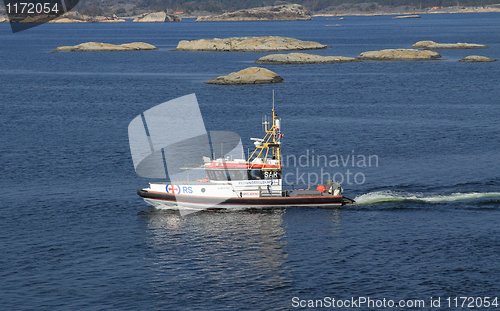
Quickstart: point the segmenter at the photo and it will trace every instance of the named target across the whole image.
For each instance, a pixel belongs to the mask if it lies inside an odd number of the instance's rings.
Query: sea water
[[[500,63],[461,63],[457,60],[472,54],[500,58],[500,13],[476,14],[428,14],[419,19],[395,20],[387,16],[351,17],[334,21],[325,18],[296,22],[212,22],[89,24],[46,24],[13,35],[8,24],[0,24],[0,86],[1,94],[0,177],[1,188],[0,240],[0,304],[3,310],[288,310],[313,305],[366,301],[359,309],[396,309],[389,301],[407,307],[411,304],[427,310],[454,309],[455,297],[473,297],[475,306],[500,295],[500,179],[499,175]],[[135,175],[128,144],[127,126],[134,117],[159,103],[195,92],[207,130],[231,130],[241,135],[245,150],[253,145],[248,138],[261,136],[262,115],[271,112],[273,89],[277,116],[282,119],[284,175],[289,183],[313,183],[330,177],[343,182],[344,194],[356,200],[358,205],[332,209],[315,208],[228,212],[200,212],[183,217],[177,212],[152,210],[135,192],[150,181]],[[268,53],[171,52],[180,40],[275,35],[320,42],[332,48],[308,52],[313,54],[355,57],[364,51],[409,47],[420,39],[446,43],[467,42],[489,45],[489,50],[441,50],[442,60],[423,62],[373,62],[307,65],[259,65],[280,74],[286,82],[272,85],[220,86],[203,84],[210,79],[256,65],[252,62]],[[90,41],[118,44],[140,41],[156,45],[159,51],[91,53],[50,53],[55,47]]]

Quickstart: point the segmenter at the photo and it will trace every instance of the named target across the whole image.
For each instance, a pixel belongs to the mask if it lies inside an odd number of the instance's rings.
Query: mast
[[[264,130],[266,134],[263,139],[255,138],[250,138],[254,141],[255,149],[248,159],[251,169],[256,164],[263,164],[262,169],[272,169],[281,169],[281,158],[280,147],[282,135],[281,132],[281,121],[275,112],[274,105],[274,89],[273,92],[272,123],[268,122],[266,117],[263,120]],[[268,155],[270,155],[272,162],[268,163]],[[259,158],[262,162],[258,161]]]
[[[273,109],[272,107],[273,113],[274,115],[274,101],[275,103],[274,96],[274,88],[273,90],[272,95],[272,99],[273,107],[272,105]]]

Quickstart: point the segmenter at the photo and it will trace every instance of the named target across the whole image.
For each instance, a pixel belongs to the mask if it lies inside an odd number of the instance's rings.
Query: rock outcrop
[[[421,18],[421,16],[417,15],[403,15],[401,16],[396,16],[391,18],[394,19],[400,19],[415,18]]]
[[[107,18],[107,19],[105,18],[103,19],[97,20],[97,22],[106,22],[110,23],[121,22],[126,22],[126,20],[122,19]]]
[[[227,75],[212,79],[206,82],[208,84],[231,85],[258,84],[276,83],[280,83],[284,81],[284,79],[275,73],[269,70],[264,68],[254,67],[249,67],[238,72],[234,72]]]
[[[45,22],[52,23],[69,23],[88,22],[87,18],[89,18],[72,11],[64,14],[55,19],[53,15],[42,14],[35,16],[28,16],[24,19],[18,22],[23,23],[47,23]]]
[[[489,48],[488,46],[479,44],[467,43],[456,43],[452,44],[444,43],[437,43],[433,41],[420,41],[411,46],[414,48],[431,49],[474,49]]]
[[[302,53],[290,53],[288,54],[273,54],[262,57],[255,61],[255,63],[262,64],[310,64],[333,63],[337,63],[356,62],[360,60],[354,58],[339,56],[324,56]]]
[[[62,17],[64,18],[60,18],[49,21],[48,23],[84,23],[87,21],[82,20],[66,18],[67,17]]]
[[[157,12],[155,13],[146,13],[139,16],[132,21],[135,22],[167,22],[182,21],[182,19],[181,18],[177,16],[172,14],[168,14],[164,12]]]
[[[357,58],[361,60],[372,60],[387,61],[389,60],[406,61],[435,60],[441,58],[441,55],[435,52],[431,51],[424,51],[413,49],[385,49],[387,50],[375,51],[371,51],[365,52],[360,54]]]
[[[74,23],[91,22],[95,22],[97,21],[95,17],[79,14],[78,12],[74,11],[70,11],[53,20],[52,20],[48,23]]]
[[[119,45],[115,45],[111,44],[94,42],[83,43],[75,46],[67,46],[57,47],[53,52],[65,51],[76,52],[88,52],[111,51],[126,51],[149,50],[158,50],[155,46],[145,43],[141,42],[137,42]]]
[[[280,20],[311,20],[312,18],[308,10],[305,9],[302,5],[294,4],[289,4],[287,5],[269,6],[249,9],[239,10],[234,12],[230,12],[215,16],[201,16],[197,18],[196,22],[211,21],[257,21]]]
[[[265,37],[237,37],[222,39],[215,38],[213,39],[204,39],[189,41],[184,40],[179,42],[176,51],[203,51],[246,52],[267,52],[293,50],[300,50],[323,49],[327,48],[329,46],[311,41],[302,41],[297,39],[274,36],[269,36]]]
[[[166,18],[165,22],[178,22],[182,21],[182,18],[177,15],[171,14],[167,14],[167,18]]]
[[[43,15],[32,16],[28,16],[24,19],[18,22],[21,23],[45,23],[50,21],[53,17],[53,16],[42,14]]]
[[[498,59],[494,59],[482,56],[475,55],[471,55],[459,60],[459,62],[493,62],[498,61]]]
[[[107,22],[127,22],[123,19],[120,19],[111,17],[101,16],[94,16],[82,15],[74,11],[70,11],[54,19],[53,20],[54,16],[44,14],[35,16],[29,16],[19,22],[21,23],[79,23]]]

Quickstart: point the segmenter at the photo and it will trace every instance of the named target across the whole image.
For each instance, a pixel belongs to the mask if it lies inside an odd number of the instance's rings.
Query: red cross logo
[[[168,194],[169,193],[175,194],[175,192],[179,193],[180,191],[180,187],[178,186],[173,185],[169,185],[169,187],[168,185],[166,190]]]

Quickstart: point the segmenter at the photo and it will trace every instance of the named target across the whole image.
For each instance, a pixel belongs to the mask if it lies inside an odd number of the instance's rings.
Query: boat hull
[[[336,207],[355,203],[351,199],[341,196],[314,196],[292,197],[270,197],[248,198],[234,197],[224,199],[221,203],[221,198],[213,197],[192,196],[184,195],[176,195],[165,193],[156,192],[144,190],[137,190],[138,194],[145,199],[146,202],[156,207],[171,208],[180,208],[184,207],[198,209],[235,209],[258,208],[287,207]]]

